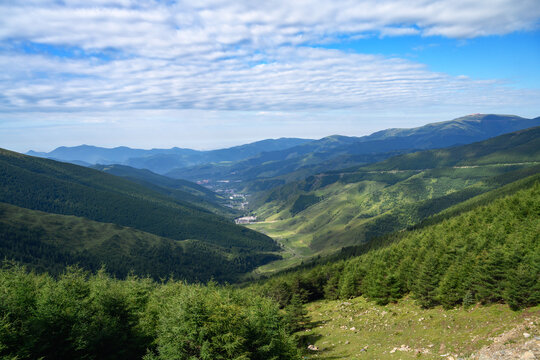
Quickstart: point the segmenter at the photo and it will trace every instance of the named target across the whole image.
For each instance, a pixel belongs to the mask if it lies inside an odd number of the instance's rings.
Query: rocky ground
[[[378,306],[360,297],[346,301],[324,301],[308,304],[308,309],[311,320],[311,327],[299,333],[305,349],[305,359],[398,359],[492,360],[513,359],[525,360],[540,359],[540,307],[514,312],[502,303],[488,306],[477,306],[467,309],[459,308],[448,310],[440,308],[422,309],[415,304],[414,300],[407,298],[398,303],[385,306]]]
[[[486,360],[501,360],[505,359],[528,360],[540,359],[540,334],[538,329],[539,319],[536,315],[525,318],[523,323],[504,333],[494,338],[491,344],[482,348],[479,352],[471,357],[471,359]]]

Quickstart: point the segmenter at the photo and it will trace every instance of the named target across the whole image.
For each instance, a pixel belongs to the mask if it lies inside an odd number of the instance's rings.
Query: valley
[[[418,359],[463,360],[540,360],[540,0],[414,0],[190,1],[176,0],[35,0],[0,2],[0,360],[395,360]]]
[[[5,260],[0,271],[0,286],[10,300],[0,304],[9,316],[3,319],[6,329],[22,326],[14,339],[0,328],[0,352],[32,358],[26,354],[58,354],[50,345],[56,334],[33,334],[35,343],[24,340],[34,323],[48,324],[46,303],[65,302],[72,292],[96,309],[87,314],[76,310],[74,316],[52,312],[69,323],[59,337],[77,338],[75,322],[88,324],[77,332],[88,338],[105,310],[112,334],[120,330],[113,319],[120,310],[132,319],[122,331],[133,334],[107,350],[117,355],[127,351],[137,357],[167,358],[178,355],[179,340],[168,338],[176,330],[181,337],[203,331],[183,344],[195,354],[207,345],[209,353],[248,354],[248,359],[266,350],[253,344],[270,335],[277,341],[269,351],[286,359],[426,358],[473,359],[499,352],[535,354],[539,320],[540,228],[540,127],[531,127],[490,137],[491,132],[471,136],[469,143],[437,148],[435,142],[420,149],[419,143],[449,138],[457,125],[497,121],[531,123],[514,117],[474,116],[406,131],[390,130],[363,138],[331,137],[313,141],[281,139],[264,143],[280,148],[252,155],[258,145],[226,149],[217,153],[244,159],[179,168],[165,175],[123,164],[89,164],[89,147],[82,148],[86,157],[65,162],[0,150],[0,254]],[[99,344],[88,344],[80,348],[70,342],[59,349],[67,354],[95,354],[104,351]],[[16,304],[26,301],[33,312],[22,314]],[[376,140],[379,152],[362,154]],[[20,287],[31,289],[28,299],[22,298]],[[257,340],[247,336],[261,325]],[[182,331],[170,319],[186,322]],[[531,339],[521,337],[519,331],[532,333]],[[55,288],[58,295],[50,295],[48,288]],[[229,349],[233,337],[238,345]],[[100,290],[106,283],[111,292]],[[68,306],[79,308],[77,300]],[[507,339],[501,346],[496,339]]]
[[[266,220],[247,225],[252,229],[262,232],[278,240],[289,254],[281,261],[263,266],[256,271],[261,274],[276,271],[307,260],[311,257],[330,254],[344,247],[367,243],[373,238],[405,229],[453,205],[518,179],[539,172],[539,161],[521,162],[521,158],[540,159],[540,134],[536,128],[513,135],[497,137],[486,141],[444,150],[432,150],[399,156],[384,162],[339,172],[330,172],[316,175],[299,182],[294,182],[267,193],[264,204],[253,212],[260,219]],[[500,155],[503,150],[511,146],[513,153]],[[467,165],[460,165],[464,162],[461,153],[468,153]],[[497,162],[500,156],[506,162]],[[433,167],[424,168],[428,163]]]

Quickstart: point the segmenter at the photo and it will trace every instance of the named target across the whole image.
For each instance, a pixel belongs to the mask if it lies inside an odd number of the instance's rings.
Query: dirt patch
[[[472,355],[470,359],[485,360],[540,360],[540,330],[539,332],[540,316],[537,314],[524,314],[524,319],[523,323],[504,333],[492,339],[492,344],[483,347],[477,354]]]

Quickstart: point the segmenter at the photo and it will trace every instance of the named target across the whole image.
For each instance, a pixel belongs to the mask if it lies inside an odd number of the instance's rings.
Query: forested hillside
[[[241,248],[252,251],[260,250],[265,251],[279,249],[271,238],[258,233],[235,225],[231,221],[194,205],[162,195],[136,183],[95,170],[50,160],[32,157],[0,149],[0,201],[30,209],[59,214],[81,216],[97,221],[113,223],[134,228],[176,240],[195,239],[227,248]]]
[[[227,359],[269,359],[290,360],[301,359],[294,337],[290,335],[290,327],[275,302],[252,293],[209,285],[190,285],[176,281],[159,284],[146,279],[131,277],[123,281],[116,280],[101,272],[93,276],[72,268],[56,279],[50,276],[27,273],[22,268],[5,266],[0,271],[0,357],[8,359]]]
[[[315,175],[301,181],[291,183],[273,190],[252,203],[255,215],[264,220],[249,226],[277,239],[290,249],[297,263],[305,257],[321,252],[339,249],[344,246],[359,245],[377,237],[415,225],[426,218],[463,201],[540,171],[540,128],[533,128],[472,144],[447,149],[429,150],[395,157],[379,163]],[[284,267],[295,262],[291,259],[284,263]]]
[[[157,281],[168,278],[183,279],[191,282],[215,280],[221,282],[236,282],[247,272],[259,265],[280,258],[276,255],[247,251],[233,251],[198,240],[173,240],[131,228],[108,223],[97,222],[80,217],[52,214],[18,207],[0,202],[0,257],[13,260],[39,272],[46,272],[52,275],[61,274],[68,265],[76,265],[94,272],[105,266],[108,273],[123,279],[130,273],[142,276],[148,276]]]
[[[447,308],[480,302],[485,304],[504,301],[514,309],[540,304],[540,181],[536,175],[533,181],[525,179],[484,195],[478,201],[471,199],[466,210],[460,205],[447,211],[455,215],[442,218],[432,224],[392,235],[361,251],[362,255],[345,260],[318,265],[274,277],[257,286],[258,290],[273,298],[284,306],[290,303],[295,295],[306,301],[321,299],[344,299],[362,295],[381,304],[396,301],[409,293],[423,307],[442,305]]]
[[[123,165],[93,165],[91,168],[124,178],[142,185],[156,192],[180,201],[189,203],[223,216],[230,217],[237,217],[240,213],[229,207],[224,206],[226,199],[214,192],[198,184],[185,180],[171,178],[157,174],[145,169],[138,169]]]

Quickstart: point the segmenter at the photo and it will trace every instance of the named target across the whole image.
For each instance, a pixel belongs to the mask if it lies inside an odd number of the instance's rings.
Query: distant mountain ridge
[[[473,114],[452,120],[428,124],[420,127],[405,129],[394,128],[380,131],[367,136],[357,137],[334,135],[317,140],[291,138],[269,139],[230,148],[208,151],[200,151],[178,148],[145,150],[122,147],[107,149],[84,145],[72,148],[61,147],[49,153],[28,152],[29,155],[51,158],[88,166],[94,164],[118,164],[144,169],[173,178],[193,181],[206,180],[216,183],[221,180],[236,181],[232,186],[250,193],[275,187],[290,181],[300,180],[316,173],[381,161],[396,155],[422,150],[468,144],[504,134],[540,125],[540,117],[529,119],[513,115]]]
[[[135,149],[123,146],[112,148],[106,148],[88,145],[69,147],[61,146],[50,152],[42,152],[28,151],[26,155],[48,158],[61,161],[77,163],[79,165],[91,165],[100,164],[105,165],[116,164],[127,165],[138,168],[144,168],[158,173],[162,173],[176,167],[182,167],[211,162],[234,161],[254,156],[265,151],[274,151],[296,146],[311,141],[310,139],[290,138],[281,138],[277,139],[268,139],[234,147],[214,150],[203,151],[174,147],[170,149]]]
[[[467,144],[487,139],[496,136],[540,125],[540,117],[528,119],[512,115],[474,114],[448,121],[434,123],[411,129],[387,129],[364,137],[351,137],[335,135],[316,140],[287,149],[259,154],[258,156],[235,163],[202,165],[170,171],[167,176],[195,181],[201,179],[226,179],[252,183],[243,186],[257,188],[257,183],[268,182],[268,188],[294,180],[299,180],[317,173],[357,165],[361,165],[380,161],[402,153]],[[258,187],[264,190],[265,184]]]

